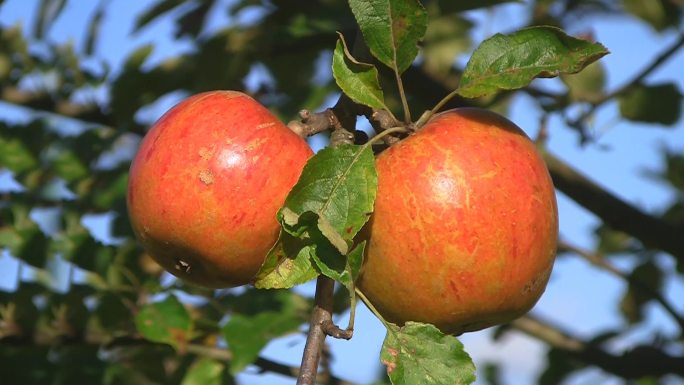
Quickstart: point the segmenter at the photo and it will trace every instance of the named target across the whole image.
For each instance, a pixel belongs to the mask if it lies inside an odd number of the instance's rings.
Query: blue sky
[[[558,156],[579,169],[613,193],[648,212],[659,212],[673,200],[673,193],[644,175],[646,170],[659,170],[662,166],[660,148],[665,147],[678,152],[684,152],[684,120],[673,128],[636,124],[621,120],[615,103],[608,103],[596,114],[594,130],[598,137],[597,143],[579,147],[577,136],[558,119],[549,121],[549,147]],[[585,337],[623,323],[615,305],[625,285],[609,274],[595,269],[579,258],[569,256],[558,259],[547,292],[532,312]],[[659,35],[643,22],[607,17],[583,20],[572,33],[592,32],[612,53],[601,60],[608,69],[607,89],[611,90],[621,85],[644,67],[657,53],[677,38],[674,33]],[[149,61],[150,65],[176,53],[190,49],[190,42],[172,43],[169,39],[173,26],[167,22],[156,22],[135,36],[131,35],[132,17],[153,2],[110,1],[95,57],[110,63],[115,71],[123,58],[145,43],[154,42],[158,46]],[[542,366],[545,353],[543,345],[525,336],[512,333],[495,346],[489,340],[490,331],[466,334],[462,340],[478,365],[488,361],[502,362],[508,384],[529,384]],[[343,377],[359,383],[367,383],[374,377],[378,368],[378,354],[383,336],[382,326],[364,308],[360,313],[354,337],[351,341],[330,341],[335,359],[333,369]],[[562,237],[581,247],[592,248],[595,241],[591,232],[598,222],[594,216],[559,193],[560,228]],[[85,22],[98,2],[69,1],[62,17],[50,29],[50,39],[61,42],[71,40],[80,45],[85,31]],[[516,28],[515,20],[524,20],[525,4],[513,4],[495,8],[494,12],[474,12],[467,16],[481,22],[475,37],[482,39],[493,33],[510,31]],[[655,329],[668,335],[677,328],[657,306],[650,305],[650,321],[630,332],[627,340],[615,344],[616,351],[626,348],[632,341],[647,341]],[[7,0],[0,10],[0,24],[7,25],[22,22],[26,29],[30,29],[38,0]],[[528,97],[520,96],[515,100],[509,117],[533,137],[537,133],[541,112]],[[303,340],[300,336],[277,341],[268,347],[264,354],[294,365],[300,361]],[[674,80],[684,91],[684,50],[680,52],[647,79],[651,83]],[[141,114],[151,122],[178,100],[171,96]],[[666,296],[671,300],[684,297],[684,284],[680,279],[667,282]],[[610,383],[599,371],[590,371],[574,379],[572,383]],[[24,114],[0,105],[2,119],[22,119]],[[210,29],[220,28],[228,21],[225,15],[216,13],[210,22]],[[620,268],[629,269],[634,263],[633,257],[612,260]],[[10,272],[15,265],[8,256],[0,257],[0,267]],[[538,80],[537,86],[553,89],[559,86],[558,80]],[[661,256],[657,261],[668,269],[674,266],[672,258]],[[107,231],[95,217],[93,229],[100,234]],[[14,281],[5,276],[0,282],[5,288]],[[671,301],[683,312],[684,307],[681,301]],[[301,290],[310,294],[312,286],[306,285]],[[280,382],[269,376],[263,383]],[[251,376],[243,376],[247,383],[255,379]]]

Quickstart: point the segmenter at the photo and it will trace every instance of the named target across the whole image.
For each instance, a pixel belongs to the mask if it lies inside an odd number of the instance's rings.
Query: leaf
[[[631,282],[625,294],[620,302],[620,309],[623,315],[630,324],[638,323],[643,319],[644,313],[643,306],[654,298],[648,292],[643,289],[647,288],[655,292],[661,292],[664,278],[663,271],[655,264],[651,261],[647,261],[637,266],[629,275]]]
[[[218,361],[208,358],[201,358],[196,360],[186,373],[180,385],[223,385],[224,364]]]
[[[434,325],[412,322],[408,322],[400,328],[390,323],[381,351],[381,361],[387,368],[387,372],[393,384],[414,385],[442,384],[446,385],[463,384],[472,384],[475,380],[475,367],[460,341],[456,337],[442,334]]]
[[[625,10],[631,13],[651,25],[657,31],[661,32],[671,26],[676,26],[679,22],[681,15],[681,7],[677,6],[673,1],[667,0],[651,0],[647,1],[639,0],[623,0]]]
[[[425,35],[428,20],[427,13],[418,0],[349,0],[349,4],[371,53],[384,64],[400,73],[404,72],[412,63],[418,52],[417,42]]]
[[[144,337],[149,340],[156,342],[170,344],[181,351],[190,339],[193,326],[193,322],[190,315],[183,305],[174,295],[169,295],[165,300],[145,305],[140,310],[135,319],[135,324],[138,331]]]
[[[486,40],[476,49],[466,66],[457,93],[464,97],[472,98],[492,94],[501,89],[510,90],[525,87],[536,77],[555,77],[562,73],[576,73],[608,53],[607,49],[599,43],[594,43],[568,36],[560,29],[548,26],[542,26],[523,29],[508,35],[497,34]]]
[[[633,121],[658,124],[670,126],[675,124],[680,118],[681,114],[683,96],[675,83],[663,83],[655,85],[646,85],[640,84],[632,87],[623,94],[619,96],[618,101],[621,115],[626,119]]]
[[[322,274],[339,282],[345,286],[350,295],[353,295],[355,286],[354,284],[358,276],[362,265],[365,246],[367,242],[363,241],[353,249],[347,256],[343,255],[336,255],[329,253],[316,253],[312,255],[313,260],[316,266],[320,270]]]
[[[457,1],[449,0],[441,0],[438,1],[440,9],[443,14],[450,13],[458,13],[471,10],[489,7],[505,3],[515,2],[518,3],[522,3],[522,0],[461,0]]]
[[[136,70],[140,68],[145,62],[149,56],[153,51],[155,46],[152,44],[145,44],[138,48],[129,55],[126,59],[124,64],[124,68],[128,71]]]
[[[138,32],[147,25],[162,15],[183,4],[184,0],[162,0],[146,11],[139,15],[136,19],[133,31],[134,34]]]
[[[270,340],[298,330],[299,326],[306,321],[300,315],[290,312],[286,312],[262,311],[261,313],[251,316],[247,316],[239,314],[234,314],[226,325],[222,329],[224,337],[228,343],[228,347],[233,354],[233,358],[230,362],[230,373],[235,374],[241,371],[256,360],[260,352]]]
[[[100,35],[102,20],[105,14],[106,6],[106,2],[101,2],[98,6],[88,25],[85,43],[84,44],[84,51],[85,55],[91,55],[94,53],[95,45]]]
[[[384,96],[379,82],[377,69],[373,65],[359,62],[354,59],[349,52],[343,37],[340,33],[339,38],[333,53],[332,72],[336,82],[340,89],[355,102],[368,106],[375,109],[387,109],[384,103]]]
[[[603,97],[606,83],[605,69],[601,62],[595,62],[586,67],[581,72],[574,74],[565,74],[561,75],[561,80],[565,83],[568,88],[570,98],[574,101],[587,102],[593,102],[599,100]]]
[[[310,259],[311,245],[306,246],[299,240],[282,230],[275,246],[270,250],[263,264],[254,279],[254,287],[261,289],[267,289],[290,288],[296,285],[307,282],[316,277],[318,273],[313,266]]]
[[[320,151],[309,160],[303,170],[299,180],[290,192],[278,217],[282,224],[282,210],[288,210],[300,216],[307,212],[314,213],[332,227],[344,240],[351,241],[368,219],[370,214],[373,210],[377,187],[377,173],[375,169],[374,157],[370,147],[351,145],[342,145],[333,148],[329,147]]]
[[[445,76],[452,70],[458,54],[466,52],[470,47],[472,42],[468,32],[473,26],[472,22],[456,14],[452,14],[431,19],[429,27],[426,32],[422,53],[423,61],[423,65],[430,74],[435,74],[441,77]]]
[[[44,38],[46,33],[60,14],[66,4],[66,0],[42,0],[38,10],[37,19],[34,26],[34,37],[38,39]]]
[[[366,222],[373,208],[377,187],[377,176],[373,154],[369,147],[350,145],[342,145],[333,148],[329,147],[322,150],[309,160],[303,170],[299,180],[290,192],[283,207],[278,213],[278,219],[283,228],[279,240],[270,252],[256,277],[254,283],[257,288],[288,288],[315,278],[318,274],[317,268],[324,273],[329,269],[342,273],[345,268],[345,255],[354,237]],[[316,258],[313,264],[311,258]]]

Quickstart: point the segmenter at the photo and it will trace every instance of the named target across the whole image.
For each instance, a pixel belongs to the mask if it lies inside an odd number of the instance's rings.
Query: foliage
[[[230,384],[248,365],[290,376],[293,370],[287,365],[258,356],[269,341],[301,330],[312,310],[314,300],[288,288],[323,274],[344,284],[340,313],[354,302],[355,285],[365,246],[352,243],[372,210],[376,181],[371,146],[344,145],[323,150],[314,157],[277,217],[284,229],[254,285],[278,290],[241,289],[209,291],[167,278],[132,238],[125,205],[128,163],[149,122],[144,116],[166,99],[211,89],[245,89],[248,75],[263,71],[267,78],[249,86],[251,93],[285,120],[302,108],[318,110],[340,90],[359,105],[410,116],[407,100],[415,112],[466,104],[503,110],[514,95],[530,95],[547,117],[560,117],[584,144],[593,140],[587,124],[596,110],[615,100],[623,119],[668,127],[680,122],[682,93],[676,84],[651,82],[647,76],[684,44],[681,37],[640,73],[626,85],[613,91],[605,90],[606,67],[595,61],[608,52],[601,44],[565,34],[579,18],[608,12],[621,18],[637,18],[662,34],[682,26],[682,11],[674,0],[612,2],[601,0],[538,0],[528,3],[530,17],[519,31],[501,31],[477,45],[471,32],[476,22],[466,12],[511,1],[362,1],[320,0],[314,7],[309,2],[201,1],[155,0],[141,14],[131,15],[135,37],[163,22],[174,25],[172,44],[189,44],[192,48],[166,56],[156,44],[141,45],[113,64],[102,59],[105,42],[99,34],[112,6],[103,0],[83,24],[83,47],[53,40],[50,33],[72,1],[41,0],[31,26],[5,25],[0,26],[0,97],[8,110],[21,108],[28,120],[0,118],[0,169],[17,187],[0,186],[0,247],[19,268],[16,287],[0,291],[0,373],[7,384],[49,384],[81,382],[111,384]],[[558,189],[598,217],[596,251],[562,245],[560,252],[582,256],[626,282],[624,296],[615,306],[624,314],[624,323],[606,336],[585,340],[532,317],[497,330],[500,335],[518,329],[550,345],[551,353],[539,383],[556,383],[591,365],[619,377],[644,381],[671,373],[683,376],[684,358],[672,353],[681,341],[684,313],[668,304],[665,281],[684,274],[684,192],[682,155],[663,149],[664,170],[651,173],[671,190],[675,199],[665,212],[649,214],[617,198],[547,152],[547,162]],[[433,383],[471,383],[474,369],[456,336],[445,336],[430,325],[414,323],[400,328],[390,324],[381,355],[392,383],[418,383],[426,376],[435,376]],[[644,309],[651,304],[662,306],[679,327],[678,337],[654,337],[651,345],[637,346],[621,355],[611,352],[605,343],[649,321]],[[562,90],[548,92],[532,79],[562,75]],[[107,238],[97,235],[87,223],[90,217],[109,218]],[[607,257],[637,259],[625,273],[613,267]],[[677,270],[667,270],[656,261],[663,253],[676,260]],[[212,28],[212,16],[227,14],[232,22]],[[324,76],[316,76],[323,58],[333,63]],[[357,23],[369,52],[355,43]],[[455,59],[472,52],[466,66]],[[549,338],[549,330],[567,337],[561,340]],[[346,375],[334,372],[331,383]]]

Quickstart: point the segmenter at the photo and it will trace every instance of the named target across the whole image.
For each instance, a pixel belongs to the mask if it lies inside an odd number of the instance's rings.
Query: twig
[[[594,265],[599,267],[615,276],[628,282],[633,287],[654,299],[671,315],[675,322],[679,325],[680,329],[684,331],[684,319],[677,311],[664,297],[661,293],[640,280],[632,276],[626,274],[611,264],[600,256],[563,241],[559,241],[558,248],[559,252],[567,251],[575,254],[585,259]]]
[[[317,374],[317,370],[321,355],[321,351],[326,335],[323,324],[331,321],[333,302],[334,281],[322,275],[318,277],[316,286],[315,303],[310,322],[310,326],[304,350],[299,374],[297,380],[297,385],[314,385]]]

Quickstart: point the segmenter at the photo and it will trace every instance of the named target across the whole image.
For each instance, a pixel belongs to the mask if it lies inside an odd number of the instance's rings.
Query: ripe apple
[[[264,107],[244,93],[230,91],[213,91],[192,96],[172,108],[147,133],[131,165],[127,199],[131,223],[137,238],[154,259],[169,272],[192,283],[208,287],[231,287],[248,283],[255,275],[278,236],[279,230],[276,214],[299,176],[312,151],[305,141],[290,130]]]
[[[553,184],[543,161],[534,145],[519,127],[500,115],[482,109],[465,108],[452,110],[436,115],[418,132],[381,153],[377,158],[378,190],[374,213],[365,230],[368,242],[359,284],[360,289],[387,320],[401,324],[409,320],[434,324],[445,333],[462,334],[509,321],[527,312],[537,301],[545,289],[555,257],[558,229],[557,208]]]

